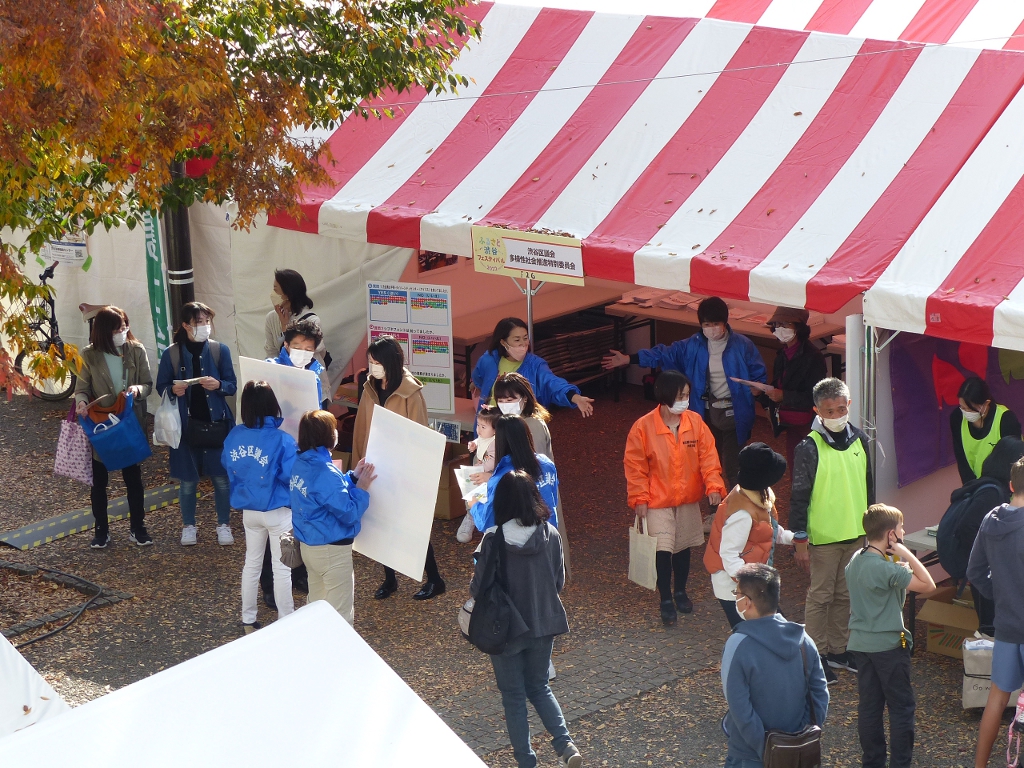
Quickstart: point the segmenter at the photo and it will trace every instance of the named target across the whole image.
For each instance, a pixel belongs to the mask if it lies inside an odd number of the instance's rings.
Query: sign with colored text
[[[472,231],[475,271],[508,276],[516,278],[555,282],[576,285],[584,285],[584,278],[580,240],[576,238],[511,230],[491,227],[473,226]]]
[[[403,351],[406,367],[421,382],[428,410],[441,413],[454,413],[454,374],[451,287],[425,284],[367,282],[367,316],[368,338],[370,343],[388,334],[397,340]]]

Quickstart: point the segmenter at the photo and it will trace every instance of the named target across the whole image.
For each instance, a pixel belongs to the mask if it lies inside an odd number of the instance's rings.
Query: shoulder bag
[[[810,690],[808,665],[805,648],[801,641],[801,650],[807,699],[810,713],[811,723],[795,734],[774,730],[767,731],[763,757],[763,768],[819,768],[821,764],[821,728],[817,725],[813,699]]]
[[[232,425],[227,421],[216,421],[208,422],[189,418],[184,429],[183,440],[190,448],[204,450],[221,450]],[[179,379],[186,379],[190,378],[184,368],[183,358],[179,344],[175,344],[169,349],[172,365],[179,371]],[[214,363],[219,369],[220,353],[220,343],[211,339],[208,342]]]
[[[499,525],[495,533],[485,567],[482,585],[475,602],[469,623],[469,641],[480,650],[491,655],[499,655],[503,653],[508,643],[527,633],[529,629],[507,592],[507,561],[503,528]]]

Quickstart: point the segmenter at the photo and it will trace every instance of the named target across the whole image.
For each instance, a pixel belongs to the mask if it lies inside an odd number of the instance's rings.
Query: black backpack
[[[507,555],[503,528],[499,525],[495,533],[488,559],[485,565],[480,589],[476,598],[469,624],[468,640],[476,647],[485,653],[495,655],[503,653],[509,642],[527,633],[529,629],[507,592]]]
[[[982,483],[966,492],[962,487],[952,494],[950,504],[940,521],[936,535],[936,550],[941,566],[952,578],[957,580],[965,578],[974,540],[967,541],[962,534],[965,519],[971,510],[979,495],[987,489],[992,488],[1000,491],[1000,502],[1006,501],[1002,486],[996,481]]]

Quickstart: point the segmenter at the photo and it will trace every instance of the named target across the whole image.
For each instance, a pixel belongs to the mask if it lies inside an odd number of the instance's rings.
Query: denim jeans
[[[510,643],[503,654],[491,656],[497,684],[501,693],[508,733],[519,768],[535,768],[538,759],[532,748],[526,700],[530,700],[552,738],[552,746],[559,757],[572,740],[566,727],[562,711],[548,684],[548,671],[554,636],[523,638]]]
[[[209,477],[214,487],[214,494],[218,525],[230,524],[230,488],[229,479],[227,475]],[[180,481],[179,502],[183,526],[192,526],[196,525],[196,491],[199,481]]]
[[[763,768],[763,762],[761,761],[746,760],[732,756],[727,756],[724,766],[724,768]]]

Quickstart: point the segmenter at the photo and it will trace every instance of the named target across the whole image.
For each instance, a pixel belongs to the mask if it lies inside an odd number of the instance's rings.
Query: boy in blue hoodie
[[[311,319],[293,321],[284,332],[284,342],[277,358],[268,358],[268,362],[274,362],[282,365],[306,369],[314,372],[317,376],[318,403],[323,407],[330,404],[324,398],[321,378],[324,368],[321,362],[314,357],[315,351],[324,338],[318,322]]]
[[[829,695],[819,655],[814,643],[801,625],[788,621],[777,613],[781,586],[778,570],[764,564],[752,563],[741,567],[737,573],[736,608],[743,621],[736,626],[726,643],[721,668],[722,682],[729,710],[723,725],[729,735],[726,768],[761,768],[767,730],[798,732],[811,723],[822,725],[827,717]],[[808,700],[808,690],[815,710],[811,713]]]
[[[1024,684],[1024,602],[1020,597],[1024,592],[1024,482],[1024,458],[1012,465],[1010,473],[1010,488],[1013,494],[1009,503],[995,508],[984,517],[972,550],[967,571],[969,581],[982,595],[995,603],[995,631],[990,692],[981,721],[975,761],[975,766],[986,766],[994,743],[998,735],[1002,719],[1010,694]]]

